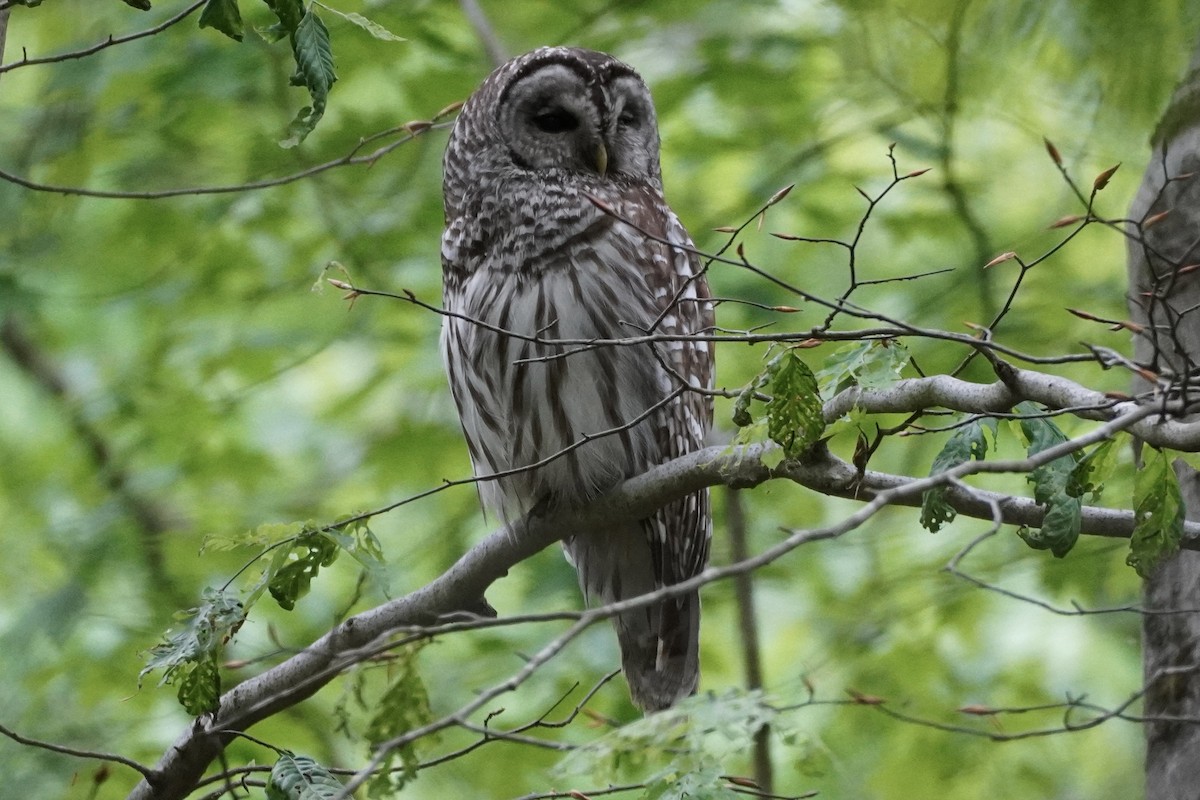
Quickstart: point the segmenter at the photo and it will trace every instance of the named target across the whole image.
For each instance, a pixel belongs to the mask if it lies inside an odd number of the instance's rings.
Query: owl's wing
[[[647,240],[645,251],[651,256],[646,277],[648,286],[654,293],[659,316],[652,324],[652,333],[687,336],[711,333],[715,321],[709,291],[698,254],[682,223],[658,195],[637,204],[639,212],[629,220],[661,241]],[[670,585],[698,574],[707,563],[711,530],[708,491],[700,491],[669,504],[643,523],[662,585]],[[656,438],[660,458],[663,462],[703,448],[712,422],[712,396],[700,392],[684,391],[657,417]],[[661,343],[655,353],[661,364],[664,395],[684,386],[705,390],[713,388],[713,343],[699,340],[674,340]]]

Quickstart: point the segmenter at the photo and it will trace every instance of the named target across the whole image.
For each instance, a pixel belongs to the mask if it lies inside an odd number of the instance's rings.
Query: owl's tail
[[[689,592],[621,613],[613,618],[622,657],[622,664],[633,702],[646,713],[663,709],[696,692],[699,680],[699,642],[700,598],[698,592]],[[660,588],[651,551],[641,526],[633,525],[617,530],[610,529],[575,536],[564,543],[568,557],[577,569],[581,587],[590,601],[604,604],[634,598]]]

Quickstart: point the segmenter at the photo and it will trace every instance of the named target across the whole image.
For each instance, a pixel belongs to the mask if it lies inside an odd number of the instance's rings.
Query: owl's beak
[[[595,163],[598,173],[603,177],[606,173],[608,162],[608,154],[603,141],[598,141],[595,154]]]

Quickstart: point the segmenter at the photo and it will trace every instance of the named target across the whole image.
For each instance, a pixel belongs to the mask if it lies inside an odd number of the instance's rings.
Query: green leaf
[[[822,404],[814,376],[806,364],[789,348],[772,358],[761,372],[742,389],[734,403],[733,422],[741,429],[735,437],[735,443],[749,443],[762,434],[749,409],[759,390],[770,385],[771,396],[765,407],[767,437],[782,446],[786,458],[797,457],[820,438],[825,429]]]
[[[326,800],[343,796],[343,785],[324,767],[310,757],[283,752],[273,767],[266,788],[266,797],[270,800]]]
[[[199,28],[210,27],[239,42],[243,40],[243,24],[240,13],[237,0],[207,0],[206,4],[200,15],[199,22]]]
[[[358,519],[342,528],[329,531],[325,534],[361,565],[370,584],[386,596],[388,592],[388,580],[389,576],[381,542],[369,528],[367,519]]]
[[[126,4],[136,9],[146,11],[152,8],[150,0],[121,0]]]
[[[725,771],[713,763],[693,770],[666,773],[647,783],[644,793],[640,797],[644,800],[743,800],[747,795],[741,794],[726,782],[723,778]]]
[[[931,476],[944,472],[972,459],[984,460],[988,450],[988,442],[984,431],[990,431],[994,440],[996,433],[996,421],[991,419],[977,419],[957,429],[935,458],[929,472]],[[926,491],[922,498],[921,525],[931,532],[937,532],[942,526],[952,521],[957,513],[944,499],[946,487],[938,486]]]
[[[214,712],[218,709],[221,690],[220,674],[215,652],[207,654],[195,663],[185,665],[181,668],[178,683],[177,697],[180,703],[188,713],[197,716],[201,714]]]
[[[372,707],[374,713],[367,727],[366,738],[373,747],[409,732],[432,721],[432,713],[426,688],[417,670],[417,655],[424,643],[414,643],[398,650],[398,673],[392,683]],[[405,784],[416,777],[419,761],[414,742],[389,751],[367,792],[370,797],[388,797],[399,791]],[[398,759],[402,769],[393,769],[394,762]]]
[[[1063,494],[1053,495],[1046,503],[1047,507],[1041,527],[1032,529],[1022,525],[1016,533],[1032,548],[1038,550],[1050,550],[1054,556],[1062,558],[1072,549],[1078,538],[1081,527],[1081,513],[1082,503],[1080,499]]]
[[[745,428],[751,425],[754,421],[750,412],[750,408],[756,393],[770,380],[770,371],[774,362],[774,358],[761,373],[760,373],[741,390],[735,400],[732,416],[733,423],[740,428]]]
[[[848,412],[828,425],[823,434],[825,438],[832,439],[848,432],[852,433],[857,440],[858,435],[874,436],[879,426],[872,421],[871,415],[858,406],[853,406]]]
[[[268,591],[284,610],[293,610],[297,600],[308,592],[312,581],[323,567],[330,566],[336,559],[340,550],[336,541],[324,532],[313,531],[297,538],[296,542],[283,553],[288,560],[279,567],[270,570],[271,574],[268,583]]]
[[[305,15],[305,10],[302,0],[263,0],[277,17],[282,28],[289,34],[296,31]]]
[[[693,696],[670,708],[645,717],[580,746],[566,755],[554,770],[561,777],[585,776],[597,781],[610,780],[617,763],[635,768],[642,766],[653,771],[650,782],[659,781],[663,791],[669,789],[682,775],[711,769],[723,759],[742,757],[745,743],[751,740],[759,729],[775,720],[778,712],[765,702],[761,692],[734,690],[721,695],[709,694]]]
[[[329,34],[327,28],[314,9],[309,9],[290,36],[297,69],[291,82],[307,87],[313,103],[299,112],[289,127],[289,136],[279,144],[286,148],[295,147],[301,143],[314,128],[324,114],[328,94],[337,77],[335,73]]]
[[[340,17],[362,29],[375,38],[383,41],[398,42],[404,42],[407,40],[391,32],[381,25],[357,13],[340,11],[322,3],[316,3],[326,10]]]
[[[852,343],[836,350],[826,358],[824,366],[816,375],[823,392],[834,394],[854,384],[869,389],[890,386],[900,379],[902,371],[911,358],[906,347],[897,341],[884,339]]]
[[[766,406],[768,425],[768,436],[782,447],[786,456],[790,458],[798,457],[804,450],[819,440],[825,428],[822,404],[815,377],[807,365],[790,349],[771,362],[767,370],[771,373],[771,399]]]
[[[1134,568],[1141,577],[1148,578],[1157,566],[1178,553],[1182,535],[1185,509],[1177,478],[1164,452],[1155,450],[1153,455],[1135,475],[1133,498],[1135,526],[1130,542],[1130,552],[1125,562]]]
[[[1078,538],[1081,524],[1081,500],[1067,491],[1080,458],[1076,452],[1053,460],[1034,469],[1027,477],[1027,481],[1034,484],[1034,497],[1037,503],[1046,506],[1046,514],[1040,529],[1034,530],[1022,528],[1017,533],[1033,549],[1049,549],[1055,557],[1063,557],[1072,549]],[[1023,416],[1019,420],[1020,428],[1028,443],[1027,454],[1031,456],[1069,440],[1067,436],[1049,419],[1039,415],[1043,413],[1031,403],[1023,402],[1014,409]]]
[[[179,681],[179,701],[192,715],[214,710],[220,694],[220,682],[217,656],[226,643],[232,638],[245,620],[245,608],[239,600],[223,590],[205,589],[203,604],[178,615],[182,619],[188,619],[188,624],[184,629],[174,633],[168,632],[161,643],[151,649],[145,666],[138,675],[139,686],[146,674],[156,669],[164,670],[159,686]]]
[[[1088,494],[1092,495],[1094,500],[1098,500],[1101,495],[1104,483],[1113,472],[1119,451],[1117,444],[1118,440],[1114,438],[1102,442],[1083,456],[1069,474],[1065,491],[1069,496],[1081,498]]]
[[[199,552],[214,551],[223,551],[246,547],[251,547],[264,549],[299,536],[315,527],[313,523],[309,522],[266,523],[241,533],[212,533],[205,536]]]

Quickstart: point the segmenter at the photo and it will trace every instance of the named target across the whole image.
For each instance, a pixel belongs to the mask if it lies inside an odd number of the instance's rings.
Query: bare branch
[[[3,725],[0,725],[0,734],[22,745],[29,746],[79,758],[109,762],[125,766],[138,772],[146,778],[152,774],[149,768],[138,762],[120,755],[103,752],[71,747],[59,744],[26,737]]]
[[[104,190],[40,183],[16,174],[0,169],[0,179],[33,191],[107,199],[134,200],[155,200],[181,196],[237,193],[275,187],[299,181],[338,167],[354,165],[371,165],[387,154],[430,130],[448,127],[450,123],[412,121],[362,139],[347,155],[283,176],[244,183],[213,186],[184,187],[150,191],[132,191]],[[357,155],[365,144],[380,138],[402,133],[402,137],[367,154]],[[446,107],[453,111],[457,106]]]
[[[34,58],[23,57],[18,61],[0,65],[0,74],[22,67],[60,62],[87,57],[108,48],[158,34],[185,19],[205,4],[206,0],[198,0],[191,5],[158,25],[139,32],[122,36],[109,36],[104,40],[90,47],[53,56]],[[6,12],[10,6],[0,5]]]

